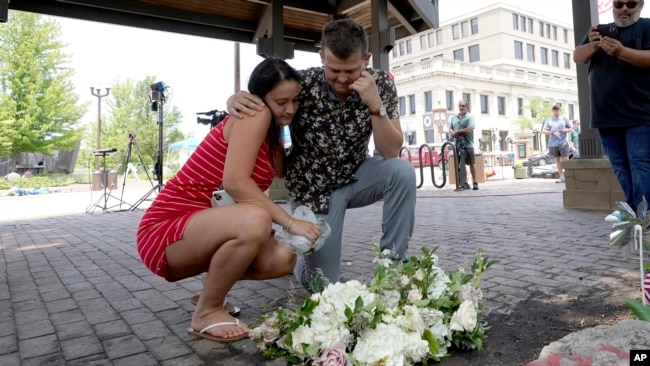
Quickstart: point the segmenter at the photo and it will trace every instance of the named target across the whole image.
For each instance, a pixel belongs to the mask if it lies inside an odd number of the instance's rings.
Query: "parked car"
[[[432,161],[434,166],[442,168],[442,160],[440,157],[439,147],[435,146],[431,146],[432,152],[431,152],[426,148],[422,149],[421,156],[421,160],[419,157],[420,146],[409,145],[404,150],[403,148],[401,156],[404,159],[409,160],[409,156],[406,150],[407,149],[411,152],[410,161],[414,167],[420,167],[420,161],[422,161],[422,165],[426,167],[430,166]],[[451,150],[446,150],[444,156],[446,161]]]
[[[533,166],[544,166],[548,164],[551,164],[555,162],[555,157],[554,157],[550,155],[548,150],[545,151],[537,154],[535,154],[530,156],[528,160],[523,162],[523,166],[528,166],[529,162]]]

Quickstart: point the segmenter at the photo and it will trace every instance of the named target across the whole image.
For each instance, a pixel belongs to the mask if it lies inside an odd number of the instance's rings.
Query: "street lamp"
[[[97,129],[96,148],[97,150],[101,149],[101,131],[102,133],[101,124],[101,99],[106,96],[108,96],[110,92],[110,88],[106,88],[105,87],[106,91],[103,95],[101,88],[90,87],[91,93],[94,97],[95,95],[98,99]],[[99,156],[96,157],[95,169],[98,170],[100,169],[100,163]]]

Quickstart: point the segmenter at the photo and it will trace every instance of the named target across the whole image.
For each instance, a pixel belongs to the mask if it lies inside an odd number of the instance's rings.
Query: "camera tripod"
[[[123,171],[122,188],[120,199],[120,210],[121,208],[121,204],[124,203],[123,197],[124,195],[124,190],[126,183],[126,179],[129,172],[131,171],[132,167],[131,159],[133,151],[133,147],[135,147],[135,152],[139,160],[139,162],[143,167],[146,166],[142,157],[140,149],[136,141],[136,135],[131,133],[128,136],[129,140],[126,146],[120,165],[121,168],[117,171]],[[153,185],[153,181],[147,170],[145,168],[145,172],[149,181]],[[137,169],[134,169],[133,173],[136,174],[136,180],[137,178]],[[132,205],[128,208],[131,209]]]
[[[134,204],[131,206],[130,210],[133,211],[141,204],[145,201],[150,200],[149,198],[152,194],[160,192],[164,187],[163,180],[163,159],[162,155],[163,137],[163,106],[165,97],[164,96],[164,88],[160,90],[152,91],[150,97],[152,102],[151,107],[152,111],[157,112],[157,121],[159,129],[158,132],[158,149],[156,158],[156,162],[154,166],[154,179],[158,181],[156,185],[154,185],[150,177],[150,181],[152,185],[152,189],[149,191]],[[149,178],[149,174],[147,171],[147,175]]]
[[[103,194],[95,203],[91,205],[86,208],[86,213],[93,214],[96,209],[101,208],[103,212],[116,206],[121,205],[121,199],[116,197],[111,194],[113,189],[114,179],[112,183],[108,172],[106,168],[106,155],[110,154],[117,151],[116,147],[111,149],[102,149],[94,151],[94,156],[102,158],[103,171],[99,172],[101,176],[101,179],[103,187]],[[120,200],[120,204],[118,204],[108,207],[108,201],[110,197]],[[106,190],[110,184],[111,187],[110,190]],[[99,204],[103,202],[103,206]]]

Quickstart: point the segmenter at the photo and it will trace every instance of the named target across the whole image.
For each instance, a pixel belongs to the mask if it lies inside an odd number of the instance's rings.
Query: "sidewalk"
[[[0,197],[0,365],[230,365],[286,365],[286,361],[265,361],[250,340],[224,345],[196,338],[186,333],[193,307],[188,300],[202,288],[198,276],[171,284],[150,273],[142,264],[135,249],[134,240],[138,222],[149,202],[145,202],[135,210],[118,212],[96,209],[92,215],[85,212],[104,192],[89,192],[88,187],[76,187],[73,191],[39,196]],[[562,208],[562,186],[551,179],[511,179],[512,167],[503,167],[503,178],[500,170],[477,190],[454,192],[454,187],[434,188],[429,179],[418,192],[415,228],[409,251],[413,255],[420,253],[420,247],[437,247],[442,267],[451,270],[470,263],[478,247],[499,262],[486,273],[482,285],[486,300],[486,314],[508,314],[522,301],[535,294],[543,294],[548,301],[560,302],[567,298],[596,293],[605,297],[638,297],[638,261],[621,257],[620,253],[608,246],[609,225],[603,220],[607,213],[570,210]],[[374,270],[370,241],[380,236],[382,202],[347,212],[344,234],[343,280],[368,278]],[[241,319],[249,324],[262,314],[261,308],[285,304],[288,290],[297,286],[292,276],[264,282],[244,281],[236,284],[229,298],[242,308]],[[125,201],[132,205],[150,189],[149,182],[132,183],[128,180],[123,195]],[[454,365],[454,356],[439,365]],[[120,197],[123,192],[113,191],[113,196]]]

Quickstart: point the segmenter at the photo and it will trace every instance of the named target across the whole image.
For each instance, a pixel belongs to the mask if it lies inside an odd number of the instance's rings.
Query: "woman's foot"
[[[249,328],[247,324],[243,323],[229,315],[225,310],[221,309],[209,312],[205,312],[205,315],[199,315],[198,309],[193,313],[189,331],[198,336],[202,336],[207,335],[212,337],[204,337],[218,341],[234,341],[243,339],[248,336]]]
[[[225,300],[223,308],[232,316],[239,316],[242,310],[238,307],[233,305],[226,300]],[[192,304],[196,306],[199,300],[200,296],[201,295],[194,295],[190,300]]]

